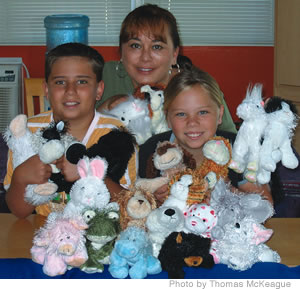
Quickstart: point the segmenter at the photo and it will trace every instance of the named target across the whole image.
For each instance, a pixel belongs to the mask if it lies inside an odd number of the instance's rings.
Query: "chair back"
[[[35,114],[46,111],[45,110],[45,98],[44,100],[45,94],[43,88],[43,83],[44,79],[42,78],[26,78],[24,79],[25,91],[26,100],[27,112],[27,116],[29,117],[34,115]],[[40,111],[39,112],[35,111],[35,107],[34,102],[35,104],[35,98],[38,98]]]

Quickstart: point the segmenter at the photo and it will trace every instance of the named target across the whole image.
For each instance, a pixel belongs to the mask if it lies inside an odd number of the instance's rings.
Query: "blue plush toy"
[[[146,233],[143,229],[134,226],[130,226],[120,234],[120,238],[116,242],[113,250],[110,257],[110,264],[108,269],[111,274],[115,278],[125,278],[129,275],[132,279],[140,279],[144,278],[149,274],[157,274],[162,271],[160,261],[152,255],[152,245]]]

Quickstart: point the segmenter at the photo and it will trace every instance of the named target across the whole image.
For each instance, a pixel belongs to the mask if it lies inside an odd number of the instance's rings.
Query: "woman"
[[[119,40],[119,49],[121,57],[119,62],[113,61],[107,62],[104,67],[103,78],[105,85],[103,96],[98,108],[100,110],[107,107],[106,100],[112,96],[132,93],[136,87],[142,84],[162,84],[166,86],[173,75],[180,71],[184,66],[180,68],[177,61],[180,45],[180,40],[176,18],[167,10],[151,4],[147,4],[139,7],[128,14],[122,23]],[[220,129],[236,133],[236,129],[224,99],[221,99],[225,109]]]

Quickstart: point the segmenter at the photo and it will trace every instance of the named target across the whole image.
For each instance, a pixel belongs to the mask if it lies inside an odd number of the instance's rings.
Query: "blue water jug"
[[[71,42],[77,42],[85,44],[88,44],[88,35],[89,17],[85,15],[77,14],[58,14],[56,15],[50,15],[44,18],[44,25],[46,29],[46,38],[47,52],[52,49],[61,44]]]

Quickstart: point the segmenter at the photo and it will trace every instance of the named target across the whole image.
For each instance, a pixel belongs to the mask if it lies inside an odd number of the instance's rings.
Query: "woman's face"
[[[215,135],[218,125],[222,122],[223,110],[223,106],[219,107],[212,99],[206,89],[205,89],[200,85],[195,85],[180,92],[169,106],[167,114],[167,121],[175,136],[177,141],[181,146],[194,155],[199,154],[199,149],[202,150],[203,145],[212,137]]]
[[[142,84],[162,84],[166,85],[168,82],[170,77],[169,72],[171,65],[176,64],[179,48],[175,49],[170,34],[166,28],[166,42],[150,37],[146,34],[140,32],[136,37],[129,39],[129,41],[121,46],[122,61],[125,68],[132,80],[134,87],[136,87]]]

